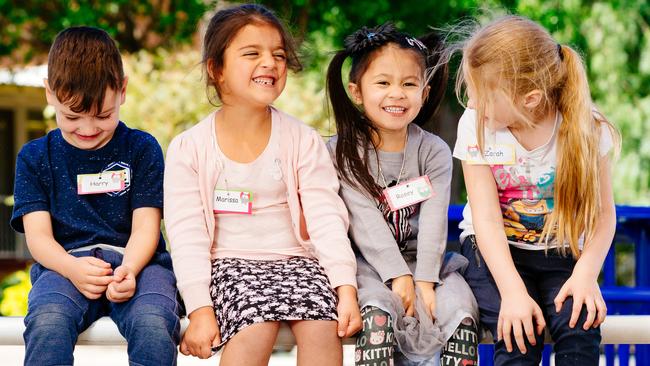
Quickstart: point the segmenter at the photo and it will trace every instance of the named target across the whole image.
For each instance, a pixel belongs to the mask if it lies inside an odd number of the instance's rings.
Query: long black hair
[[[430,88],[429,93],[419,113],[413,122],[421,126],[431,119],[437,110],[445,93],[448,76],[447,64],[440,65],[440,56],[444,47],[441,39],[436,33],[431,33],[417,39],[399,31],[390,23],[371,28],[363,27],[352,34],[345,39],[345,48],[337,52],[330,63],[327,74],[327,93],[334,115],[338,136],[335,154],[335,164],[342,180],[354,187],[359,186],[358,190],[376,198],[381,196],[381,190],[369,172],[368,161],[370,148],[376,148],[372,137],[378,132],[376,127],[350,99],[343,84],[342,67],[345,60],[350,57],[352,62],[349,78],[350,82],[359,84],[361,78],[376,55],[377,51],[390,44],[396,45],[403,49],[411,50],[421,56],[423,68],[427,72],[427,84]]]

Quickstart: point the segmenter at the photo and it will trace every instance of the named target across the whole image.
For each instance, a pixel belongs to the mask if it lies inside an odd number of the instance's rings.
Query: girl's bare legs
[[[280,322],[265,322],[250,325],[240,331],[227,342],[223,350],[220,360],[220,366],[249,366],[267,365],[269,361],[280,326]]]
[[[341,366],[343,361],[342,344],[341,340],[337,335],[337,321],[312,320],[290,321],[289,323],[290,327],[296,339],[298,349],[297,366],[328,366],[332,365]]]

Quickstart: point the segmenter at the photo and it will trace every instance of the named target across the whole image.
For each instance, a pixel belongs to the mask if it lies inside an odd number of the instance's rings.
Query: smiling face
[[[121,90],[117,92],[107,87],[101,111],[77,112],[72,111],[68,105],[60,102],[52,90],[50,90],[49,85],[45,81],[46,91],[46,98],[49,104],[53,106],[55,110],[56,120],[57,125],[60,130],[65,141],[78,148],[84,150],[96,150],[106,145],[111,139],[119,123],[119,113],[120,107],[125,101],[127,80],[125,77],[123,86]]]
[[[219,86],[222,102],[227,105],[242,104],[257,106],[267,106],[277,99],[283,90],[286,83],[287,71],[286,54],[282,37],[279,31],[275,27],[264,23],[246,25],[238,31],[225,51],[223,59],[223,67],[217,71],[216,79]]]
[[[418,114],[428,91],[424,81],[424,72],[421,57],[414,51],[402,48],[393,44],[389,44],[376,51],[372,60],[361,77],[359,83],[349,83],[349,89],[356,103],[362,105],[366,116],[378,130],[380,134],[404,132],[410,122],[414,120]]]

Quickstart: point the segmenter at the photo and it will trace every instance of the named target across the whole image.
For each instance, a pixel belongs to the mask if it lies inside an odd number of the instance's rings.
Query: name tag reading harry
[[[80,195],[105,193],[112,192],[118,192],[125,189],[125,180],[127,176],[127,170],[120,170],[118,171],[107,171],[96,174],[83,174],[77,175],[78,194]]]
[[[510,144],[493,144],[485,146],[483,156],[481,156],[479,146],[477,145],[467,147],[467,163],[475,165],[510,165],[515,164],[515,147]]]
[[[252,214],[252,192],[233,190],[215,190],[213,200],[213,213],[223,213]]]
[[[427,175],[415,178],[395,186],[387,188],[383,191],[392,212],[426,200],[433,196],[434,193],[429,179]]]

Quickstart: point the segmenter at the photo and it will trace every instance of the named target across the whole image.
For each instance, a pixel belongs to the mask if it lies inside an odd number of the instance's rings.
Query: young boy
[[[48,62],[48,78],[44,81],[47,100],[55,109],[58,129],[26,144],[16,158],[15,203],[11,225],[17,231],[25,233],[28,247],[36,262],[31,269],[32,290],[29,295],[28,313],[25,319],[25,365],[72,365],[73,351],[78,335],[99,318],[106,315],[111,317],[127,340],[130,363],[138,365],[172,365],[176,363],[179,323],[174,273],[160,230],[162,201],[163,163],[162,151],[155,138],[144,132],[131,129],[119,120],[119,108],[124,103],[127,82],[118,48],[106,32],[91,27],[73,27],[60,32],[50,50]]]

